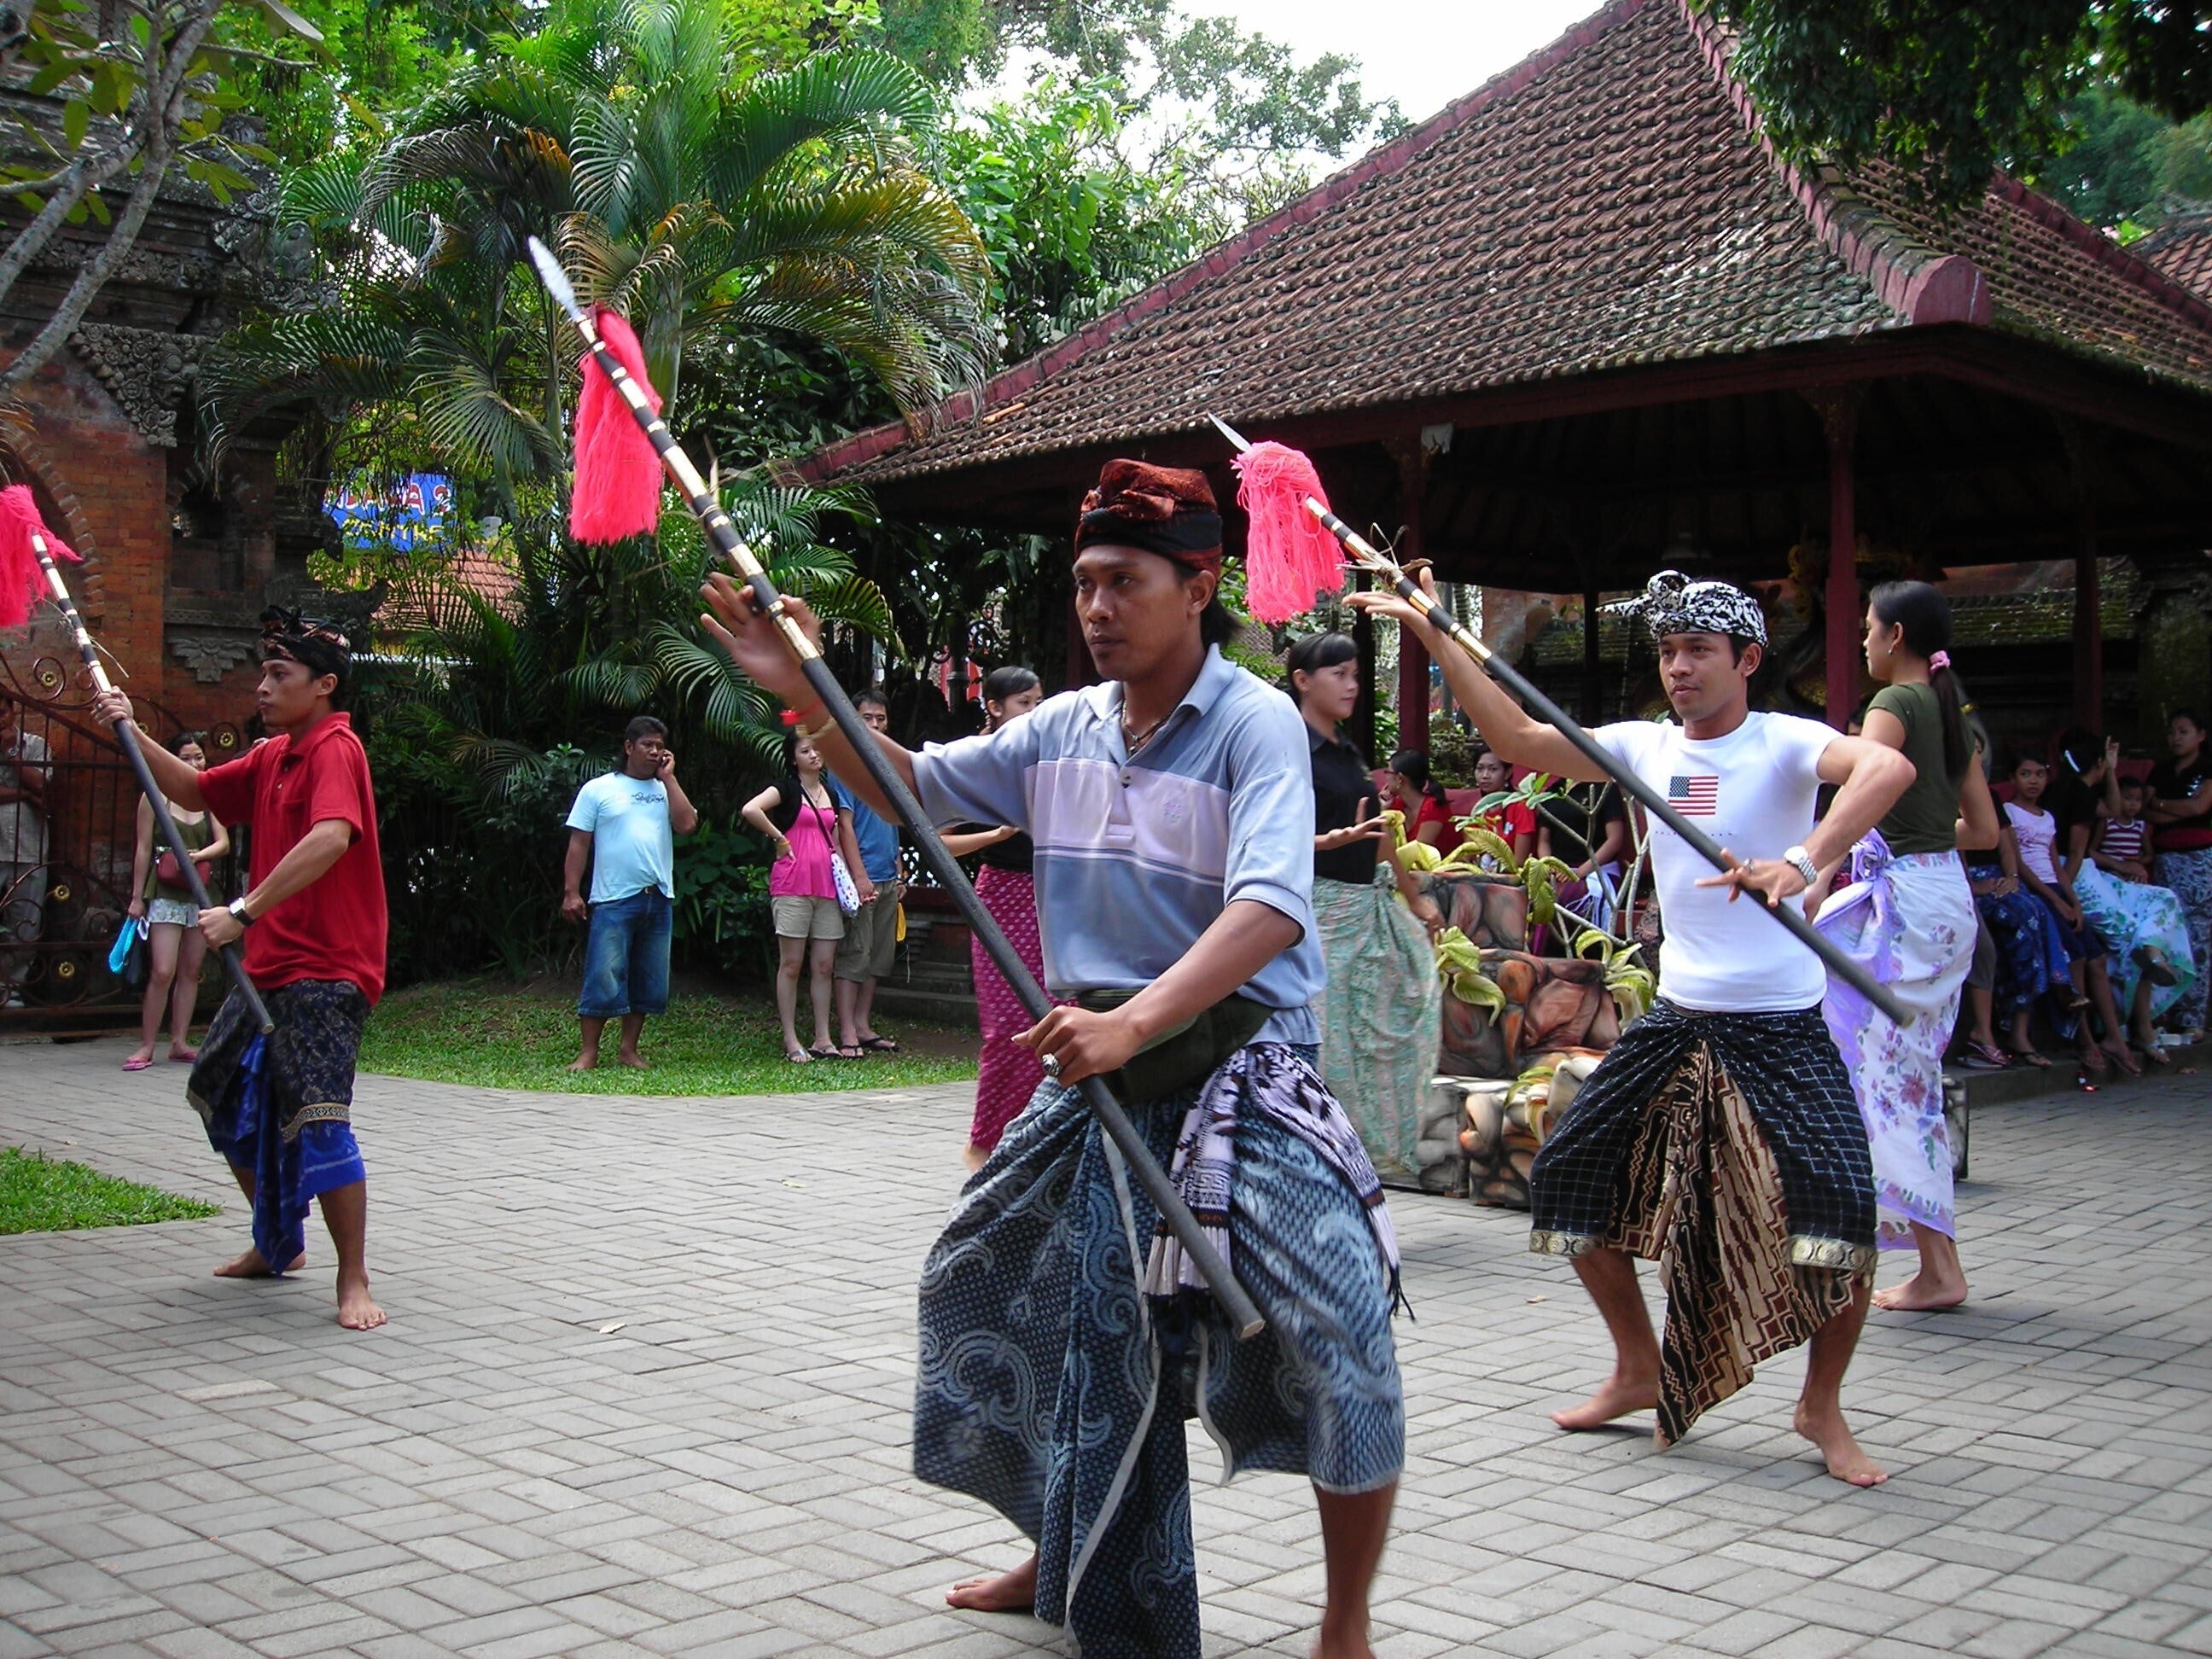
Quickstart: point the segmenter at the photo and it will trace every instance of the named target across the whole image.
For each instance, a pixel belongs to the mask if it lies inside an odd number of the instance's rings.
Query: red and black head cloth
[[[1203,471],[1159,466],[1129,459],[1109,460],[1082,505],[1074,537],[1075,551],[1097,544],[1130,546],[1158,554],[1194,570],[1220,570],[1223,522],[1212,490]]]

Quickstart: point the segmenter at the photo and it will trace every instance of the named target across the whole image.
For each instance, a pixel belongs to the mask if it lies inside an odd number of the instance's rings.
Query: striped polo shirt
[[[1026,831],[1035,844],[1034,873],[1048,987],[1057,995],[1146,987],[1185,954],[1231,901],[1258,900],[1294,920],[1302,936],[1243,987],[1244,995],[1278,1011],[1255,1040],[1317,1043],[1319,1028],[1310,1006],[1326,982],[1311,908],[1314,805],[1308,729],[1291,699],[1212,649],[1187,696],[1133,760],[1121,734],[1121,685],[1111,682],[1059,695],[992,733],[926,747],[914,757],[918,798],[936,823],[1007,823]]]

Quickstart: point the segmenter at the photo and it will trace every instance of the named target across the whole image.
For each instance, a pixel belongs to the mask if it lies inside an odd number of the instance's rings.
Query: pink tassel
[[[623,398],[590,353],[581,359],[583,382],[575,417],[574,471],[571,510],[571,534],[581,543],[611,543],[655,531],[660,501],[662,468],[659,456]],[[656,413],[663,402],[647,379],[642,350],[632,327],[619,314],[602,308],[595,313],[595,324],[605,343],[644,392]]]
[[[1334,536],[1308,511],[1304,501],[1310,495],[1325,507],[1328,502],[1313,462],[1302,453],[1275,442],[1261,442],[1234,458],[1240,477],[1238,501],[1250,520],[1246,552],[1247,604],[1254,617],[1276,626],[1312,610],[1320,594],[1340,592],[1345,582],[1344,556]]]
[[[48,552],[58,561],[82,562],[80,556],[45,526],[29,486],[17,483],[0,490],[0,629],[14,629],[26,625],[38,600],[48,592],[47,583],[32,543],[33,533],[43,536]]]

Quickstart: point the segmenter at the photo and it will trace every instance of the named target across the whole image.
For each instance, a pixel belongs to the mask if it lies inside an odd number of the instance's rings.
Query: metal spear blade
[[[586,320],[567,273],[549,248],[534,234],[526,239],[529,254],[542,283],[557,306],[577,325],[584,325]]]
[[[1208,412],[1207,418],[1224,436],[1231,443],[1239,453],[1249,453],[1253,446],[1243,436],[1218,416]]]

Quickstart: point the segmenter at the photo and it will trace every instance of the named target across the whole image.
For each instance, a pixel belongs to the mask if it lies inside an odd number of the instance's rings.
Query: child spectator
[[[2068,1014],[2076,1020],[2077,1046],[2085,1081],[2103,1077],[2113,1063],[2131,1076],[2142,1071],[2126,1043],[2106,969],[2109,946],[2104,938],[2084,919],[2076,894],[2059,867],[2057,854],[2060,820],[2041,803],[2051,780],[2051,769],[2038,757],[2023,754],[2015,763],[2013,776],[2014,798],[2004,805],[2008,826],[2014,841],[2019,880],[2056,919],[2073,991]],[[2015,1018],[2016,1046],[2026,1047],[2027,1013],[2024,1007]],[[2106,1033],[2100,1043],[2087,1017],[2093,1008]]]

